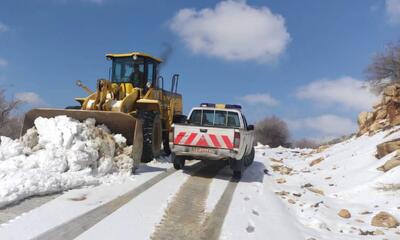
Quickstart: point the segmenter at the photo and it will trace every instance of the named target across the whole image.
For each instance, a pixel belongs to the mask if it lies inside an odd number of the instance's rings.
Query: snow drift
[[[304,234],[303,239],[370,239],[375,238],[399,239],[400,233],[399,228],[389,228],[377,227],[372,224],[372,219],[380,212],[387,212],[400,219],[399,211],[400,207],[399,188],[400,167],[394,168],[385,173],[377,169],[385,162],[394,156],[395,152],[380,159],[375,158],[377,144],[400,138],[400,128],[396,127],[371,135],[365,134],[359,137],[354,137],[325,149],[316,150],[306,149],[267,148],[257,147],[257,152],[264,161],[271,175],[269,179],[273,182],[271,190],[286,204],[293,219]],[[348,216],[342,216],[338,214],[344,210],[348,212]]]
[[[39,118],[35,120],[35,127],[28,130],[26,134],[19,139],[15,140],[2,136],[0,146],[0,207],[34,195],[42,195],[66,190],[83,186],[96,185],[109,180],[113,176],[121,175],[121,173],[130,173],[133,166],[133,161],[129,156],[131,148],[126,146],[126,139],[121,135],[111,135],[106,126],[95,126],[95,120],[91,119],[81,122],[65,116],[58,116],[54,118]]]

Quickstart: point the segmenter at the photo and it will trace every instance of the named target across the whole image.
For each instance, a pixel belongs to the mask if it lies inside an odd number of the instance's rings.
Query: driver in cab
[[[130,75],[129,79],[134,85],[136,87],[144,89],[146,86],[146,81],[144,73],[140,71],[139,65],[138,64],[134,64],[133,71]]]

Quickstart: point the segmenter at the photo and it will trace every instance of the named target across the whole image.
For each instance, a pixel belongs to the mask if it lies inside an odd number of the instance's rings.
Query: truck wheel
[[[171,150],[169,142],[169,133],[164,131],[163,134],[163,148],[164,152],[166,155],[170,155],[171,154]]]
[[[182,157],[178,156],[174,156],[173,159],[173,165],[176,170],[179,170],[184,168],[185,164],[185,159]]]
[[[240,171],[234,171],[233,173],[233,177],[236,179],[240,179],[242,176],[242,172]]]
[[[253,146],[252,149],[248,157],[249,162],[248,166],[249,166],[254,162],[255,154],[255,150]]]
[[[154,112],[146,111],[139,114],[139,117],[143,119],[143,148],[141,161],[146,163],[151,161],[160,155],[161,144],[162,138],[162,130],[161,121],[158,113]]]

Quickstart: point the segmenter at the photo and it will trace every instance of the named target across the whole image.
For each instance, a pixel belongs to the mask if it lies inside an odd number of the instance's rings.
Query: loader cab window
[[[154,72],[155,68],[154,70],[154,63],[150,62],[147,65],[147,86],[150,87],[155,87],[154,85],[155,83],[154,78],[155,80]]]
[[[132,83],[136,87],[143,87],[146,83],[147,74],[145,64],[144,58],[139,57],[135,60],[132,59],[132,57],[126,57],[122,58],[113,58],[112,77],[112,82],[117,83]]]

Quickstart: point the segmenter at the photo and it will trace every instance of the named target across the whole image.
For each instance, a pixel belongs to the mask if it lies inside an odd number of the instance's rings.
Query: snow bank
[[[384,173],[376,169],[395,154],[390,154],[379,160],[375,157],[377,145],[400,137],[400,132],[398,128],[393,128],[370,136],[366,135],[355,137],[332,146],[322,151],[314,151],[299,149],[274,148],[258,148],[257,153],[271,175],[272,184],[271,189],[288,207],[296,222],[300,222],[304,239],[369,239],[376,238],[399,239],[400,232],[396,229],[377,228],[371,225],[371,218],[380,211],[387,211],[400,220],[399,208],[400,204],[399,191],[400,182],[399,178],[400,168],[396,168]],[[352,216],[347,219],[339,217],[338,212],[342,209],[348,209]],[[393,189],[387,190],[381,190],[385,184],[392,184]],[[289,172],[281,171],[282,167],[291,168]],[[379,237],[379,229],[384,235]],[[373,236],[369,234],[377,234]]]
[[[83,186],[94,185],[109,181],[111,177],[121,175],[120,173],[130,173],[134,162],[129,156],[130,147],[126,147],[126,139],[120,135],[112,135],[105,126],[95,126],[95,119],[88,119],[83,123],[65,116],[58,116],[54,118],[39,118],[35,120],[35,127],[28,130],[24,136],[16,140],[5,137],[0,137],[0,207],[34,195],[42,195],[66,190]]]

